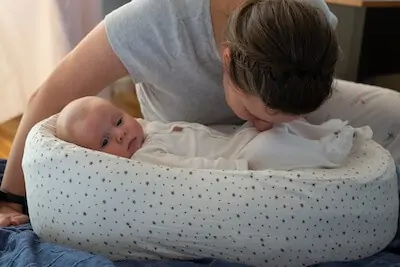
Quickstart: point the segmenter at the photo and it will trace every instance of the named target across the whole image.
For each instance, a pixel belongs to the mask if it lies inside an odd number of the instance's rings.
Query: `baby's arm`
[[[248,170],[248,165],[247,161],[242,159],[234,160],[229,160],[221,157],[216,159],[210,159],[203,157],[185,157],[179,156],[165,152],[160,149],[150,151],[146,149],[146,151],[142,150],[137,151],[132,158],[134,160],[145,162],[153,164],[162,165],[173,167],[184,168],[207,169],[230,170]]]

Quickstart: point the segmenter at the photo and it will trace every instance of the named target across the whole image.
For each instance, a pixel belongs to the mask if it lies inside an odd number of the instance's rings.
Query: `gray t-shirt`
[[[226,103],[222,83],[222,64],[215,41],[211,22],[210,7],[210,0],[134,0],[125,5],[106,16],[105,21],[108,37],[110,44],[129,72],[132,78],[137,83],[137,93],[144,118],[148,120],[157,120],[165,122],[178,121],[196,122],[208,125],[213,124],[230,124],[242,122],[234,114]],[[326,4],[321,0],[306,0],[315,3],[327,10]]]

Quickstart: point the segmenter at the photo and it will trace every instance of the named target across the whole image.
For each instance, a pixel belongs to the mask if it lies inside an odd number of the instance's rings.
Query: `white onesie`
[[[132,159],[140,161],[174,167],[212,169],[239,170],[261,170],[265,169],[286,170],[301,168],[339,167],[344,163],[350,153],[372,138],[372,132],[369,127],[353,128],[343,121],[336,119],[328,121],[320,125],[313,125],[302,119],[274,126],[272,129],[261,133],[248,123],[240,127],[208,127],[200,124],[183,122],[165,123],[155,121],[151,122],[139,119],[139,123],[143,126],[146,137],[142,147],[133,155]]]

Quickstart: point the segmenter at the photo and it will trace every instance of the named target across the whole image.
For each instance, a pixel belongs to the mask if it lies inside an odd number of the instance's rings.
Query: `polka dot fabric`
[[[55,116],[36,125],[28,136],[23,164],[31,223],[36,233],[45,240],[104,255],[114,260],[125,259],[188,259],[209,257],[256,266],[306,266],[320,262],[358,259],[374,254],[384,248],[396,234],[398,215],[398,198],[395,165],[388,152],[372,141],[350,159],[347,165],[338,169],[303,170],[290,172],[274,171],[251,172],[245,171],[215,171],[171,168],[146,164],[84,149],[61,141],[53,137]]]

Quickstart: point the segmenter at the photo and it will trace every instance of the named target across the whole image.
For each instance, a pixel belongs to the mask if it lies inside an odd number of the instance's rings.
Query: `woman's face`
[[[225,93],[225,96],[227,103],[237,116],[242,119],[250,122],[260,131],[264,131],[270,129],[275,124],[289,122],[299,118],[300,116],[289,115],[269,108],[265,106],[264,102],[258,97],[254,95],[244,93],[238,88],[233,83],[228,73],[224,67],[223,80],[223,85]]]

